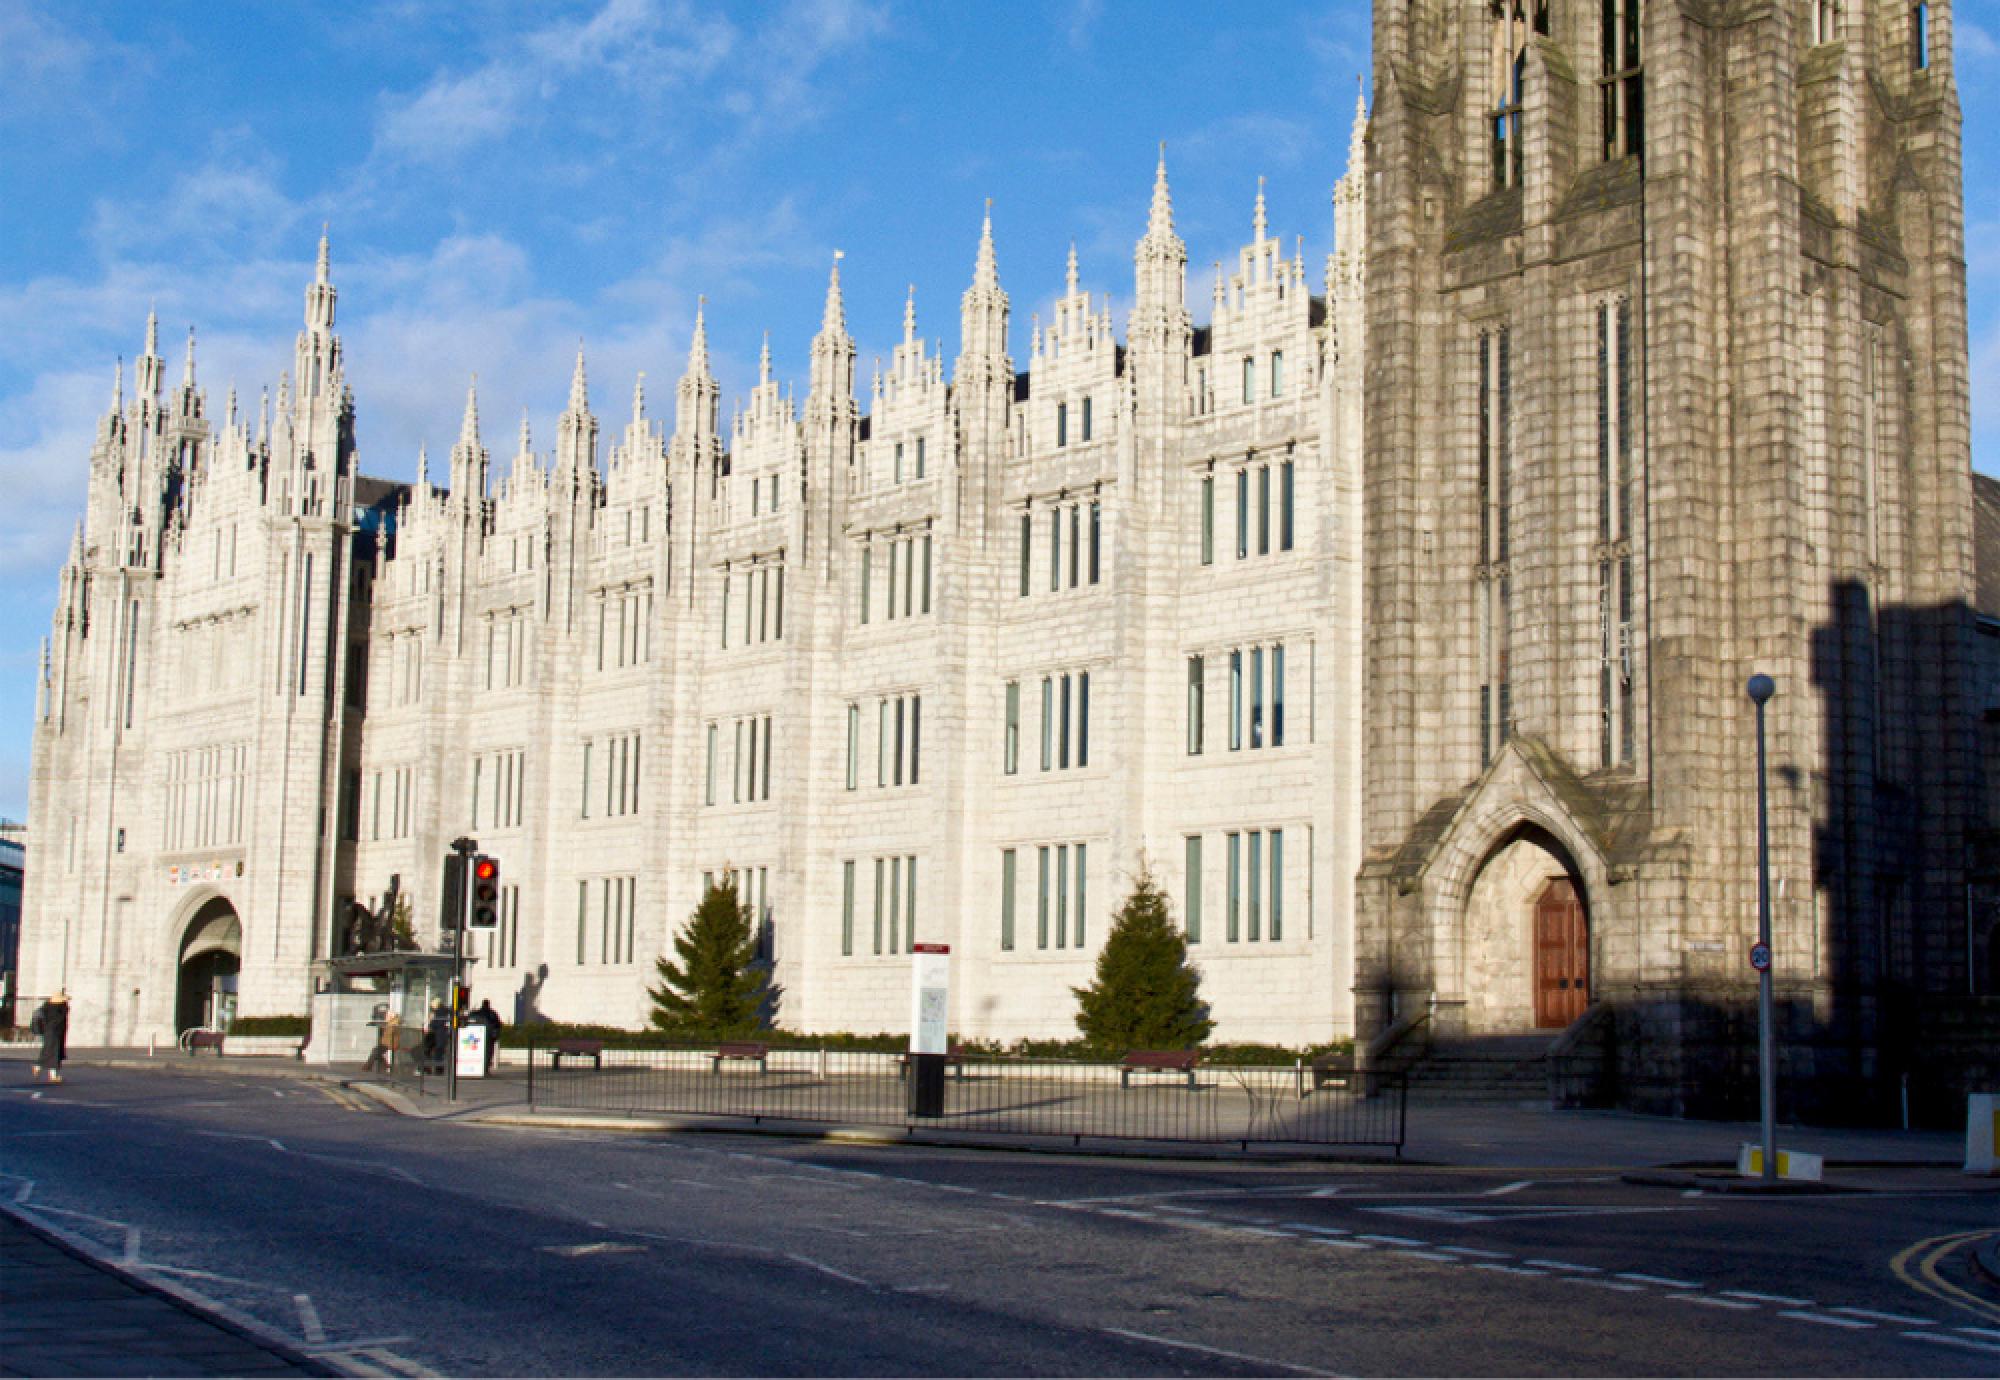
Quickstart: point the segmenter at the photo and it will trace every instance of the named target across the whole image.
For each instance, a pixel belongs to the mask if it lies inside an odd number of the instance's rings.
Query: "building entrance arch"
[[[241,921],[231,901],[218,895],[203,903],[186,924],[179,947],[175,1033],[194,1028],[227,1028],[235,1013],[242,947]]]
[[[1547,829],[1526,822],[1503,836],[1486,856],[1468,890],[1463,919],[1465,1018],[1469,1033],[1489,1033],[1562,1028],[1581,1015],[1589,1003],[1590,965],[1588,902],[1585,878],[1566,846]]]

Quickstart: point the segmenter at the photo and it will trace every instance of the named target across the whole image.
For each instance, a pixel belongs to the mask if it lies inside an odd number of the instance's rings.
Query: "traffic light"
[[[499,890],[500,868],[498,860],[488,855],[481,854],[474,857],[471,864],[472,892],[468,928],[478,930],[495,930],[499,924]]]

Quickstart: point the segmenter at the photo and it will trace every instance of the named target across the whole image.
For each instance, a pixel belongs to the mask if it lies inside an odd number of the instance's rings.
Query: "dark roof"
[[[1981,614],[2000,619],[2000,479],[1974,472],[1972,476],[1974,518],[1975,608]]]

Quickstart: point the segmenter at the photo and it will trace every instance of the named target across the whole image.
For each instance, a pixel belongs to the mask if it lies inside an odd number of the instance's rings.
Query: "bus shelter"
[[[453,955],[415,952],[389,952],[324,959],[313,964],[312,1038],[304,1055],[309,1062],[328,1063],[364,1062],[377,1041],[380,1028],[392,1011],[397,1014],[406,1030],[421,1031],[435,1002],[449,1001],[456,960]]]

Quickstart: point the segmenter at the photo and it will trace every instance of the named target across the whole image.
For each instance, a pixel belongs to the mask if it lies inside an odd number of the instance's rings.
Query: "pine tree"
[[[757,965],[755,930],[748,907],[740,903],[733,875],[719,882],[711,885],[674,945],[681,962],[678,966],[663,955],[655,963],[662,984],[649,991],[654,1005],[651,1021],[655,1028],[673,1034],[701,1038],[724,1038],[745,1035],[757,1029],[773,997],[768,970]]]
[[[1199,995],[1200,974],[1189,962],[1184,937],[1171,921],[1166,898],[1148,872],[1142,871],[1132,892],[1116,916],[1098,956],[1094,984],[1072,989],[1080,1002],[1076,1022],[1087,1044],[1100,1055],[1119,1055],[1132,1050],[1164,1050],[1190,1048],[1202,1043],[1214,1029]]]

